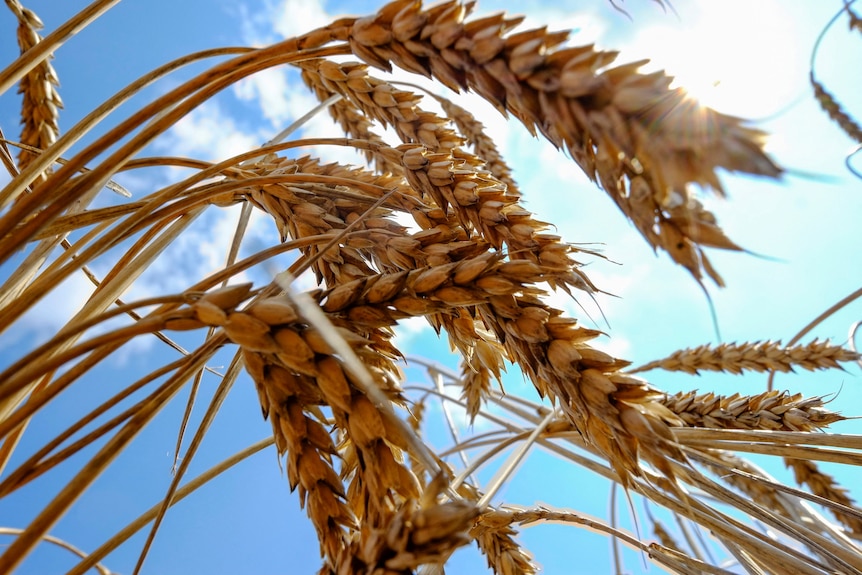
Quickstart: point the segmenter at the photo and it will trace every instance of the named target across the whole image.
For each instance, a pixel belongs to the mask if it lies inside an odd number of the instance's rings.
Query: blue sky
[[[779,183],[728,176],[723,179],[731,199],[704,198],[730,237],[741,245],[770,259],[735,253],[710,253],[729,287],[711,290],[724,340],[789,339],[812,318],[862,283],[859,249],[860,184],[843,166],[852,142],[819,111],[807,86],[809,52],[820,30],[842,3],[768,0],[674,3],[679,16],[664,12],[653,2],[625,2],[632,21],[599,0],[592,2],[480,2],[478,12],[529,11],[528,24],[575,29],[571,41],[622,50],[621,61],[650,57],[720,111],[755,119],[771,135],[767,146],[780,164],[794,171]],[[682,348],[716,340],[705,296],[687,273],[650,249],[604,194],[593,187],[567,157],[502,118],[475,96],[458,99],[478,116],[498,141],[523,190],[527,207],[555,225],[568,242],[600,242],[612,263],[592,261],[587,272],[598,286],[620,297],[598,299],[610,326],[601,346],[638,364]],[[266,43],[323,24],[338,15],[371,13],[379,3],[272,0],[264,2],[125,0],[68,42],[54,59],[65,104],[60,129],[67,129],[100,102],[143,73],[177,56],[209,47]],[[249,459],[175,507],[164,524],[143,571],[162,574],[208,572],[313,573],[319,565],[316,538],[279,468],[273,448]],[[252,79],[208,102],[154,145],[153,151],[218,160],[263,142],[310,109],[314,101],[294,75],[278,69]],[[185,399],[182,394],[51,531],[87,551],[160,499],[169,483],[175,438]],[[159,362],[175,358],[162,344],[147,339],[121,352],[72,394],[63,395],[33,421],[10,467],[115,390],[118,381],[132,381]],[[538,501],[606,518],[609,486],[537,449],[499,497],[508,502],[531,506]],[[221,265],[237,211],[208,214],[126,298],[180,290]],[[525,528],[521,538],[547,573],[603,573],[611,571],[608,540],[578,527]],[[240,379],[190,469],[189,478],[240,449],[271,434],[269,424],[262,421],[251,381]],[[88,294],[88,282],[77,278],[58,288],[39,313],[29,315],[0,337],[0,367],[56,330]],[[862,116],[862,100],[852,74],[862,63],[859,38],[848,33],[843,22],[828,33],[817,60],[816,75],[857,118]],[[858,367],[847,371],[777,377],[777,387],[816,396],[840,392],[830,407],[854,416],[862,403]],[[84,461],[80,456],[0,502],[0,526],[22,527]],[[765,390],[765,377],[677,377],[655,372],[647,375],[661,389],[753,393]],[[447,345],[420,322],[411,322],[398,333],[407,350],[456,367]],[[69,554],[44,544],[20,569],[21,574],[61,573],[72,565]],[[51,31],[85,3],[42,0],[27,2]],[[848,325],[862,317],[862,304],[856,303],[815,330],[817,336],[846,342]],[[119,179],[138,198],[165,184],[173,174],[152,171]],[[143,540],[142,532],[104,562],[113,571],[130,573]],[[12,91],[0,96],[0,125],[9,138],[17,134],[18,98]],[[15,58],[14,21],[5,10],[1,16],[0,63]],[[257,217],[245,252],[278,240],[265,217]],[[479,572],[485,561],[473,549],[459,554],[449,573]],[[119,112],[118,118],[187,77],[181,75],[154,86]],[[306,126],[306,133],[337,134],[328,117],[320,116]],[[206,375],[193,424],[198,421],[217,380]],[[506,378],[509,391],[531,393],[517,372]],[[837,470],[846,485],[862,485],[859,469]],[[626,572],[642,572],[642,558],[632,552],[625,556]],[[582,311],[562,297],[554,302],[590,324]],[[860,432],[858,421],[837,424],[837,432]],[[625,505],[620,508],[621,524],[631,526]],[[407,370],[411,381],[421,381],[420,370]],[[593,319],[601,317],[596,308],[583,301]],[[485,482],[494,472],[494,461],[480,478]],[[782,478],[781,463],[765,463]],[[433,437],[443,446],[442,423]],[[428,414],[443,422],[437,407]]]

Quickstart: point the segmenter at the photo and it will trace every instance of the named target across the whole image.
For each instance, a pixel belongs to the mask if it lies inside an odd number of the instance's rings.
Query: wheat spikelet
[[[847,490],[837,484],[834,478],[820,470],[815,462],[799,459],[785,458],[785,463],[793,472],[797,484],[808,486],[812,493],[834,502],[858,510],[853,500],[847,495]],[[858,539],[862,535],[862,521],[858,517],[842,513],[838,510],[830,508],[835,518],[840,522]]]
[[[470,532],[471,537],[474,538],[479,548],[486,557],[488,565],[496,575],[530,575],[538,572],[538,567],[531,556],[515,539],[517,532],[511,525],[513,521],[511,514],[501,511],[494,511],[481,514],[476,520]]]
[[[366,151],[366,160],[374,163],[379,173],[402,174],[401,166],[391,161],[389,157],[383,154],[376,153],[376,149],[388,147],[380,136],[373,131],[371,122],[349,101],[339,100],[329,107],[330,114],[333,118],[342,128],[344,132],[354,138],[367,141],[377,145],[375,149]]]
[[[304,326],[292,305],[285,298],[266,298],[253,303],[244,312],[234,310],[236,287],[210,293],[191,306],[192,316],[187,321],[222,328],[230,339],[241,347],[246,367],[257,387],[265,417],[270,417],[279,454],[286,453],[288,478],[292,489],[299,488],[300,502],[308,507],[308,514],[318,531],[323,551],[330,562],[341,561],[349,542],[345,528],[356,528],[360,525],[384,525],[395,510],[390,507],[393,495],[400,501],[413,501],[420,495],[416,477],[400,462],[400,450],[408,447],[398,428],[391,424],[391,415],[383,413],[353,384],[351,374],[345,371],[331,349],[314,330]],[[364,346],[372,343],[345,329],[343,333],[363,359],[367,368],[377,373],[380,383],[389,393],[390,401],[401,402],[398,390],[390,384],[385,372],[397,370],[387,353],[373,352]],[[310,417],[322,403],[329,406],[342,440],[342,446],[337,450],[319,415]],[[340,456],[343,463],[340,478],[333,468],[333,455]],[[346,490],[342,480],[351,482]]]
[[[821,107],[834,122],[840,126],[847,136],[858,143],[862,144],[862,129],[856,121],[846,113],[838,101],[826,90],[822,84],[815,79],[812,71],[809,77],[809,81],[812,86],[815,98]]]
[[[738,394],[727,396],[716,395],[712,393],[698,394],[695,391],[664,396],[661,402],[689,426],[715,428],[740,429],[758,429],[788,431],[811,431],[821,429],[833,423],[847,419],[839,414],[823,409],[824,401],[819,397],[805,398],[800,394],[791,394],[774,390],[751,396],[742,396]]]
[[[479,512],[473,503],[462,502],[432,503],[422,506],[413,503],[407,504],[398,511],[387,517],[385,522],[373,527],[363,526],[360,537],[354,540],[338,560],[340,569],[325,569],[320,572],[335,575],[358,575],[370,573],[382,573],[396,575],[412,575],[420,565],[442,564],[455,549],[469,542],[468,529]]]
[[[696,375],[703,371],[718,371],[740,374],[746,371],[763,372],[767,371],[792,372],[796,366],[810,371],[825,369],[840,368],[840,363],[858,360],[859,355],[840,346],[830,345],[829,341],[820,341],[816,340],[804,345],[783,346],[780,341],[768,341],[736,343],[724,343],[714,346],[708,344],[676,351],[668,357],[628,370],[629,374],[658,369],[683,372]]]
[[[59,109],[63,107],[63,103],[56,89],[59,85],[56,73],[50,62],[53,56],[49,55],[21,79],[18,92],[23,94],[21,116],[23,125],[20,138],[21,144],[42,150],[53,144],[59,133],[58,119]],[[8,0],[6,3],[18,20],[17,38],[19,47],[22,54],[37,44],[42,39],[37,30],[43,29],[43,24],[33,11],[22,6],[18,0]],[[25,168],[35,157],[34,153],[22,147],[18,159],[19,169]],[[38,181],[43,181],[46,175],[40,174]]]

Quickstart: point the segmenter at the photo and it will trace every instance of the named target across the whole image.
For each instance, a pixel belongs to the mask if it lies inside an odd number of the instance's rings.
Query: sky
[[[631,0],[623,4],[628,17],[604,1],[509,2],[479,1],[480,15],[500,10],[529,13],[525,25],[574,29],[570,42],[621,50],[620,62],[646,58],[718,111],[749,118],[769,135],[767,149],[790,173],[778,182],[722,174],[729,200],[703,196],[730,238],[754,253],[709,253],[727,283],[726,289],[710,287],[723,341],[788,340],[815,316],[862,284],[859,250],[862,183],[848,172],[843,162],[853,143],[818,109],[807,83],[812,45],[841,2],[742,0],[677,2],[666,12],[655,2]],[[617,297],[598,297],[607,325],[595,305],[583,300],[588,315],[563,297],[553,303],[609,334],[598,345],[637,364],[664,356],[679,348],[717,341],[709,308],[701,288],[663,255],[656,256],[603,192],[594,187],[571,160],[473,96],[461,95],[455,100],[475,113],[499,145],[523,191],[527,208],[554,225],[566,241],[599,243],[611,262],[592,261],[586,271],[597,286]],[[61,131],[137,76],[179,55],[215,46],[262,45],[325,24],[337,15],[373,13],[379,3],[299,0],[268,0],[263,2],[124,0],[60,49],[54,61],[65,106],[60,119]],[[315,572],[320,563],[315,535],[291,493],[272,447],[244,462],[171,510],[145,564],[144,573],[251,572],[263,574]],[[204,104],[153,145],[153,151],[216,160],[261,144],[312,107],[315,101],[293,73],[276,70],[255,76]],[[182,393],[55,527],[52,533],[87,551],[160,499],[169,483],[176,432],[186,398]],[[101,367],[76,393],[63,395],[37,417],[23,439],[12,466],[114,390],[113,382],[147,372],[155,362],[173,359],[172,352],[151,338],[134,342]],[[531,506],[540,502],[607,518],[608,485],[536,448],[497,500]],[[237,214],[234,209],[206,215],[133,289],[126,299],[179,290],[221,266]],[[576,527],[524,528],[521,539],[548,574],[611,573],[608,539]],[[261,420],[252,383],[245,377],[235,386],[189,471],[189,477],[270,434],[269,424]],[[58,329],[90,292],[87,280],[75,278],[57,288],[42,307],[0,336],[0,368]],[[862,117],[862,101],[852,73],[862,62],[859,39],[842,21],[827,33],[815,63],[815,74],[852,114]],[[829,407],[856,416],[862,401],[858,367],[845,371],[777,377],[777,387],[810,395],[838,394]],[[84,460],[79,457],[0,502],[0,527],[23,527]],[[660,389],[752,394],[765,390],[765,377],[677,376],[652,371],[647,378]],[[399,328],[399,341],[408,351],[456,368],[457,360],[421,320]],[[73,564],[67,552],[43,544],[20,568],[22,575],[62,572]],[[817,328],[813,335],[845,343],[850,324],[862,318],[862,304],[856,302]],[[85,5],[80,0],[27,2],[51,30]],[[138,198],[166,184],[176,173],[154,172],[127,176],[119,181]],[[115,572],[130,574],[143,540],[143,532],[104,561]],[[12,91],[0,96],[0,125],[9,138],[17,133],[19,97]],[[0,61],[5,65],[16,57],[13,18],[0,11]],[[257,215],[244,250],[248,253],[278,239],[265,217]],[[472,549],[457,553],[449,573],[483,572],[484,560]],[[118,118],[179,83],[183,74],[156,85],[122,109]],[[338,134],[325,114],[306,124],[304,133]],[[512,369],[504,381],[509,391],[536,397]],[[645,573],[640,555],[625,554],[625,573]],[[862,485],[860,470],[835,470],[846,485]],[[835,425],[836,432],[860,432],[858,420]],[[408,384],[423,383],[422,371],[411,367]],[[215,390],[215,377],[206,376],[203,397]],[[486,482],[500,461],[495,459],[479,477]],[[633,530],[630,514],[622,508],[619,522]],[[327,150],[314,150],[337,160],[358,162]],[[428,416],[443,424],[439,406],[432,406]],[[447,438],[437,429],[434,439],[444,446]],[[768,468],[782,478],[780,461]],[[206,400],[200,400],[195,415],[198,422]],[[124,201],[117,197],[103,197],[102,204]],[[252,273],[248,279],[261,283],[267,279]]]

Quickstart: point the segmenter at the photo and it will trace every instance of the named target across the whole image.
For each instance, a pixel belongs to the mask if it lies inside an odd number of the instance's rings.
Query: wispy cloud
[[[184,155],[209,160],[222,160],[257,147],[261,144],[261,136],[255,133],[245,131],[239,127],[231,114],[225,111],[219,101],[211,100],[198,107],[174,125],[159,143],[160,148],[176,155]]]

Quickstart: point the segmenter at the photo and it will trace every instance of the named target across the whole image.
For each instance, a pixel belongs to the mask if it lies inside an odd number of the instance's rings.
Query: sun
[[[626,53],[648,55],[654,68],[662,68],[675,79],[673,87],[680,87],[701,103],[724,113],[752,118],[764,117],[774,113],[794,98],[805,77],[799,70],[776,65],[798,55],[798,37],[794,32],[793,21],[777,1],[724,0],[720,2],[700,2],[679,6],[679,18],[670,15],[659,24],[642,28]]]

